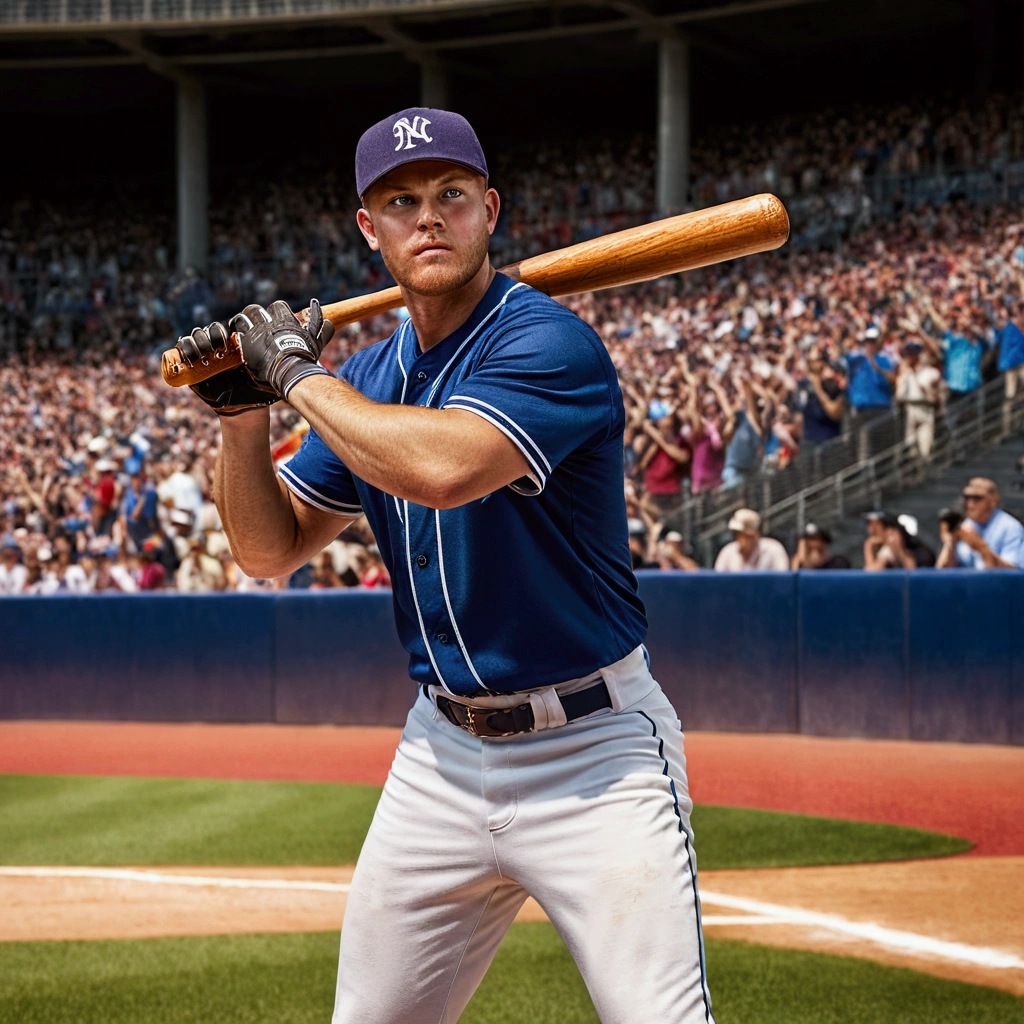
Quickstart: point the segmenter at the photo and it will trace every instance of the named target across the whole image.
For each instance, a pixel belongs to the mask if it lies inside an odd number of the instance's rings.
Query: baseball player
[[[643,642],[648,628],[630,562],[622,479],[624,410],[615,370],[597,334],[565,307],[492,269],[487,253],[500,208],[480,143],[466,119],[447,111],[413,107],[379,122],[362,135],[355,155],[359,229],[399,283],[410,316],[390,338],[353,355],[335,378],[316,362],[331,333],[315,302],[305,327],[283,302],[249,307],[226,327],[216,323],[179,342],[188,359],[208,358],[237,330],[245,364],[193,388],[221,415],[222,441],[216,472],[216,499],[235,558],[251,577],[278,577],[298,568],[365,512],[393,581],[396,622],[419,690],[354,875],[342,932],[334,1024],[417,1024],[457,1021],[528,893],[543,907],[576,960],[601,1020],[609,1024],[711,1024],[682,734],[674,711],[651,674]],[[276,476],[270,454],[268,405],[285,398],[312,426],[296,456]]]

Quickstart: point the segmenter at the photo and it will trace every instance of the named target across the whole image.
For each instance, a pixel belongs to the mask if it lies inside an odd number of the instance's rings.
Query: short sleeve
[[[614,371],[597,336],[585,325],[570,322],[567,316],[545,320],[534,319],[527,325],[515,327],[499,337],[477,368],[456,386],[441,408],[468,410],[493,424],[517,445],[531,469],[529,475],[510,486],[520,494],[539,495],[553,471],[570,453],[586,445],[600,443],[610,435],[616,418]]]
[[[290,461],[279,467],[279,475],[289,489],[305,502],[324,511],[343,516],[358,516],[362,514],[362,509],[352,474],[338,457],[314,431],[310,430],[297,453]]]

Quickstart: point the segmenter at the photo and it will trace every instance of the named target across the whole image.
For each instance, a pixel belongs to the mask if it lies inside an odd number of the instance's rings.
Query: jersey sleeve
[[[363,512],[352,475],[346,466],[314,431],[310,430],[297,453],[290,461],[279,467],[279,475],[289,489],[306,503],[327,512],[342,516],[359,516]]]
[[[530,468],[529,475],[510,485],[517,492],[531,497],[542,492],[552,472],[569,454],[581,447],[605,440],[613,428],[617,409],[621,416],[621,401],[610,360],[601,358],[604,352],[601,342],[585,324],[562,319],[533,318],[526,324],[513,328],[496,341],[479,366],[455,388],[441,408],[470,411],[498,428],[518,447]]]

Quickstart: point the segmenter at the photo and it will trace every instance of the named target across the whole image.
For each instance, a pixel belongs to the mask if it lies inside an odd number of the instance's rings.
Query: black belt
[[[461,703],[438,694],[434,699],[436,705],[448,721],[477,737],[498,737],[530,732],[535,729],[535,719],[532,705],[528,702],[505,709],[488,708]],[[592,686],[565,696],[557,695],[565,713],[567,723],[579,719],[605,708],[612,708],[612,702],[604,679],[599,678]]]

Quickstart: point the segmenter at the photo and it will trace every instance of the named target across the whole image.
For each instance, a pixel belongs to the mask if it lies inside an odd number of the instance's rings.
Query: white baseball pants
[[[455,1024],[482,978],[503,937],[529,893],[541,904],[576,960],[602,1024],[713,1024],[706,977],[682,733],[674,710],[648,670],[642,647],[627,658],[585,679],[558,686],[558,692],[578,691],[600,674],[608,687],[614,706],[567,725],[506,738],[478,739],[449,723],[422,692],[411,711],[395,759],[355,871],[343,924],[334,1024]],[[494,705],[523,701],[491,698]]]

